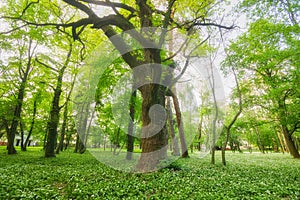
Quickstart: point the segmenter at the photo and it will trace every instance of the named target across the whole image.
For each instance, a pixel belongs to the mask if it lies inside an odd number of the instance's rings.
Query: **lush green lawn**
[[[43,158],[43,152],[39,149],[29,148],[29,152],[22,152],[18,151],[18,155],[7,156],[4,147],[0,147],[0,199],[122,199],[235,199],[300,199],[300,160],[294,160],[289,155],[277,154],[241,154],[228,152],[228,166],[224,167],[219,163],[214,166],[210,165],[208,157],[200,160],[195,154],[189,159],[182,159],[173,164],[174,168],[166,168],[155,173],[143,174],[132,174],[114,170],[105,166],[92,157],[88,152],[82,155],[72,153],[71,151],[62,153],[55,158],[47,159]],[[178,166],[182,170],[175,170]],[[220,157],[216,158],[220,162]]]

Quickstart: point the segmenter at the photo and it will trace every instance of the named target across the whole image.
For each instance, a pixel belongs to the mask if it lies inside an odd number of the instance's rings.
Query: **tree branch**
[[[130,6],[126,5],[126,4],[114,2],[108,1],[103,2],[105,1],[89,0],[80,0],[87,3],[90,3],[96,5],[104,6],[108,7],[112,7],[112,6],[117,8],[121,8],[129,11],[133,13],[137,11],[136,10]]]
[[[22,29],[22,28],[27,26],[25,23],[24,25],[17,27],[7,31],[1,32],[0,31],[0,35],[6,35],[18,30]]]
[[[98,16],[87,6],[83,4],[76,0],[62,0],[66,3],[73,6],[73,7],[77,8],[85,13],[90,17],[88,18],[98,18]]]
[[[294,132],[300,128],[300,119],[299,121],[295,123],[293,129],[289,131],[290,136],[292,136]]]
[[[20,17],[22,17],[25,13],[27,10],[27,8],[28,10],[30,6],[34,4],[38,4],[39,2],[39,0],[35,1],[37,2],[30,2],[23,10]]]
[[[197,26],[214,26],[222,29],[226,29],[228,30],[233,29],[238,27],[234,25],[228,26],[226,26],[215,23],[209,23],[201,22],[197,22],[193,24],[192,27]]]
[[[237,113],[236,113],[234,117],[230,123],[227,127],[228,130],[230,130],[233,125],[236,121],[242,112],[242,94],[240,88],[239,82],[237,77],[237,73],[236,75],[235,71],[233,67],[232,70],[236,84],[238,95],[239,101],[238,105],[239,103],[239,109]]]
[[[52,67],[42,62],[41,62],[36,56],[35,61],[43,66],[52,70],[58,73],[59,71],[59,70]]]
[[[141,64],[137,59],[137,58],[131,55],[131,49],[120,36],[118,36],[111,26],[106,26],[102,27],[102,29],[105,33],[105,35],[109,38],[112,43],[116,48],[122,55],[122,57],[127,64],[132,68],[133,68],[140,65]]]
[[[163,62],[173,59],[181,50],[182,52],[183,47],[188,43],[189,39],[187,38],[186,38],[182,45],[180,47],[174,54],[167,58],[162,61]]]
[[[174,79],[172,85],[175,83],[182,77],[186,70],[189,64],[190,58],[192,56],[190,56],[196,49],[207,41],[210,37],[209,35],[206,39],[205,39],[199,44],[194,48],[192,50],[187,57],[184,67],[180,74]]]

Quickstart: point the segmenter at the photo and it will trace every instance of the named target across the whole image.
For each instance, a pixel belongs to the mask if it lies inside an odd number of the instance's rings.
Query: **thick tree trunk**
[[[14,147],[14,142],[15,136],[17,132],[17,129],[21,115],[23,102],[25,90],[25,85],[27,81],[27,75],[26,77],[22,79],[22,82],[19,89],[18,93],[17,104],[15,108],[14,115],[12,122],[11,128],[10,128],[8,133],[7,134],[7,139],[8,141],[7,146],[8,154],[15,154],[17,153]]]
[[[214,165],[215,163],[215,156],[216,146],[214,145],[211,150],[211,164]]]
[[[14,134],[10,132],[10,133],[7,134],[7,142],[8,140],[7,146],[8,154],[15,154],[17,153],[15,148],[14,145],[15,134]]]
[[[179,135],[181,146],[182,156],[183,158],[187,158],[189,157],[188,150],[186,142],[184,130],[184,126],[181,114],[178,98],[177,98],[176,94],[172,93],[173,102],[176,113],[177,124],[178,126]]]
[[[165,125],[165,121],[160,119],[165,119],[165,113],[155,109],[150,112],[150,108],[155,105],[159,105],[165,109],[165,88],[155,84],[148,84],[141,87],[140,89],[142,94],[143,101],[142,104],[142,136],[141,140],[142,152],[140,159],[135,169],[140,172],[147,172],[156,170],[158,165],[160,161],[167,158],[167,147],[168,149],[167,135]]]
[[[7,146],[8,154],[15,154],[17,153],[14,147],[14,142],[15,136],[17,132],[17,129],[21,115],[23,102],[25,90],[25,85],[27,81],[27,77],[29,72],[29,68],[27,74],[27,75],[23,77],[22,82],[19,89],[18,93],[17,104],[15,108],[14,115],[12,122],[11,128],[10,128],[8,133],[7,134],[7,139],[8,141]]]
[[[54,93],[54,97],[52,102],[52,106],[50,114],[50,119],[48,123],[48,130],[46,146],[45,151],[45,157],[55,157],[55,148],[57,141],[57,130],[59,122],[59,114],[60,110],[59,105],[59,101],[61,93],[61,89],[62,79],[57,83],[57,86]]]
[[[128,160],[132,160],[132,155],[134,148],[134,143],[133,130],[134,124],[135,110],[136,92],[135,90],[132,94],[130,102],[130,109],[129,107],[130,115],[131,119],[128,126],[127,141],[127,150],[126,159]]]
[[[63,76],[66,69],[70,61],[71,56],[72,52],[72,44],[70,44],[69,50],[64,65],[59,69],[57,80],[56,87],[54,90],[54,96],[52,101],[52,105],[50,113],[50,118],[48,123],[47,140],[45,150],[45,157],[55,157],[55,147],[57,143],[57,138],[58,132],[57,130],[59,125],[60,109],[59,103],[62,91]]]
[[[283,135],[285,140],[286,145],[289,152],[293,157],[299,159],[300,157],[300,155],[298,151],[292,138],[292,135],[294,131],[289,130],[287,124],[288,124],[288,120],[286,116],[286,112],[285,96],[284,99],[279,99],[278,102],[279,114],[279,118]]]
[[[62,91],[62,80],[64,72],[64,71],[66,67],[65,65],[60,71],[57,80],[56,88],[54,90],[54,96],[52,101],[52,105],[50,113],[50,118],[48,124],[47,136],[45,150],[45,157],[55,157],[55,149],[57,142],[57,137],[58,131],[57,131],[59,123],[60,111],[59,103]]]

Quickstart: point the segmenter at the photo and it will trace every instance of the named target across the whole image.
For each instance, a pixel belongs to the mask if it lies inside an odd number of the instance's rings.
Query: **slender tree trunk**
[[[67,134],[65,148],[64,146],[64,150],[67,150],[68,146],[69,146],[70,140],[72,136],[71,134]],[[67,130],[67,132],[68,132],[68,131]]]
[[[22,144],[20,144],[22,152],[23,151],[25,151],[24,146],[24,128],[23,123],[24,122],[20,121],[20,127],[21,139],[20,143]]]
[[[184,130],[184,126],[181,114],[178,98],[177,98],[176,94],[172,93],[173,102],[176,113],[176,117],[178,126],[179,136],[181,145],[182,155],[183,158],[187,158],[189,157],[188,150],[186,142]]]
[[[84,153],[86,149],[85,144],[86,139],[87,127],[88,120],[90,108],[90,103],[87,101],[82,104],[81,111],[78,123],[78,130],[77,134],[76,147],[74,152],[77,153]]]
[[[214,105],[215,109],[215,115],[213,120],[212,129],[212,142],[211,159],[211,164],[215,165],[215,159],[216,143],[216,128],[218,116],[219,110],[218,112],[218,107],[215,94],[215,86],[212,86],[213,90]],[[213,85],[215,85],[214,78],[213,71],[212,73],[212,77]]]
[[[94,117],[96,110],[96,105],[94,109],[93,109],[91,117],[88,125],[86,131],[84,142],[84,146],[86,149],[88,138],[89,138],[90,130]]]
[[[130,109],[129,107],[130,115],[131,119],[128,126],[127,141],[127,150],[126,159],[128,160],[132,160],[132,155],[134,148],[134,144],[133,129],[134,125],[135,111],[136,91],[135,90],[132,94],[130,101]]]
[[[70,99],[75,83],[77,75],[78,74],[75,74],[74,79],[72,82],[72,84],[69,92],[66,99],[64,110],[63,116],[63,120],[61,134],[59,143],[56,150],[56,154],[60,153],[59,152],[59,151],[63,151],[64,147],[63,143],[64,145],[65,134],[68,122],[68,107]]]
[[[104,137],[104,142],[103,147],[104,145],[104,151],[106,151],[106,137]]]
[[[281,150],[282,153],[286,152],[286,148],[283,140],[284,140],[281,135],[282,134],[279,130],[278,132],[275,128],[275,130],[277,134],[276,134],[280,144]]]
[[[215,157],[216,145],[215,147],[216,140],[213,138],[215,138],[215,134],[213,132],[213,136],[211,137],[213,137],[212,144],[213,145],[211,151],[211,164],[213,164],[214,166],[215,162]]]
[[[83,139],[81,134],[80,136],[78,132],[75,148],[74,153],[80,153],[80,154],[84,153],[86,149],[84,143],[84,139]]]
[[[33,54],[37,46],[36,46],[32,48],[32,41],[33,40],[29,39],[28,53],[27,57],[28,59],[25,70],[22,69],[22,66],[19,66],[20,75],[21,81],[20,87],[18,91],[17,103],[14,112],[14,116],[12,120],[11,128],[9,130],[7,134],[8,143],[7,146],[8,154],[15,154],[17,153],[14,147],[14,141],[17,130],[17,127],[19,123],[21,115],[22,109],[25,93],[25,89],[26,85],[30,72],[32,68],[31,63],[32,65],[32,60]]]
[[[200,122],[198,126],[198,139],[197,137],[198,142],[197,147],[198,151],[201,151],[201,142],[200,142],[202,135],[202,128],[203,120],[203,116],[201,113]]]
[[[256,125],[255,127],[256,132],[257,136],[257,140],[259,149],[262,153],[265,153],[264,146],[262,144],[259,131]]]
[[[37,101],[35,98],[34,103],[33,110],[33,114],[31,124],[30,129],[28,133],[27,137],[24,144],[24,151],[28,150],[27,149],[28,144],[29,145],[30,138],[32,134],[35,122],[36,113],[37,109]]]
[[[171,102],[170,97],[167,97],[167,106],[166,104],[167,110],[167,119],[169,126],[171,139],[172,149],[172,154],[176,156],[180,156],[179,146],[178,143],[178,139],[176,137],[174,127],[172,112],[171,106]]]
[[[75,146],[74,153],[78,153],[79,149],[79,147],[80,139],[79,134],[77,134]]]
[[[221,155],[222,157],[222,163],[225,167],[226,163],[226,159],[225,154],[227,145],[229,140],[230,134],[230,129],[224,125],[223,131],[225,132],[223,132],[225,135],[225,142],[223,143]]]
[[[222,147],[222,154],[221,152],[222,158],[222,163],[225,167],[226,163],[226,159],[225,155],[226,149],[230,136],[230,132],[232,127],[242,112],[243,104],[242,97],[242,93],[240,89],[240,86],[237,75],[236,74],[234,68],[232,68],[232,70],[234,77],[238,94],[238,101],[239,107],[238,111],[235,115],[231,122],[230,122],[228,126],[223,125],[225,126],[224,127],[223,131],[226,130],[225,142],[224,143]]]
[[[114,149],[113,154],[116,155],[117,155],[116,151],[118,147],[120,147],[119,141],[120,131],[120,126],[117,131],[116,140],[114,145]]]
[[[60,139],[56,149],[56,154],[59,154],[60,151],[63,151],[64,142],[66,129],[67,128],[68,118],[68,102],[66,102],[64,109],[63,117],[63,121],[61,131]]]

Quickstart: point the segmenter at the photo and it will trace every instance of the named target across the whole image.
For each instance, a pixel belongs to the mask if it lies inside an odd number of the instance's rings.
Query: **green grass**
[[[277,154],[251,154],[227,153],[228,166],[222,167],[218,151],[217,164],[212,167],[208,156],[202,159],[197,158],[195,154],[189,159],[181,159],[175,162],[172,167],[163,169],[157,172],[146,174],[132,174],[114,170],[100,163],[87,152],[83,155],[75,154],[71,151],[63,152],[55,158],[46,159],[42,157],[44,153],[38,148],[29,148],[27,152],[18,151],[18,155],[6,156],[5,147],[0,147],[0,199],[186,199],[265,199],[300,199],[300,160],[294,160],[289,155]]]

